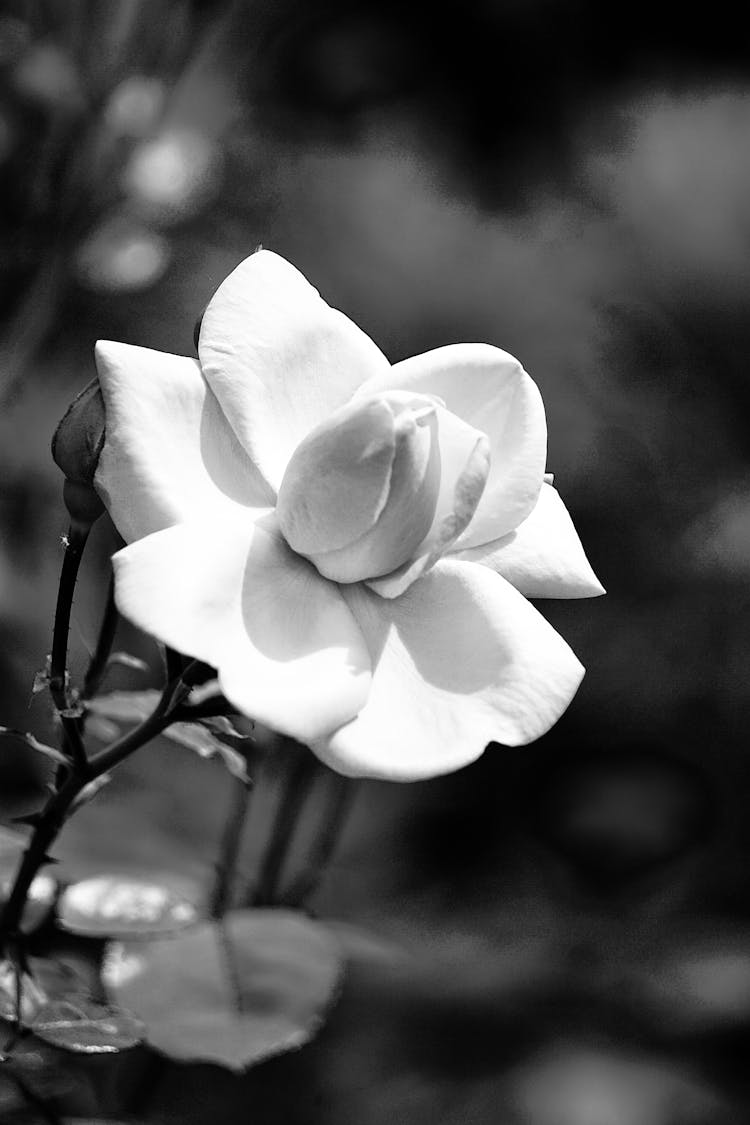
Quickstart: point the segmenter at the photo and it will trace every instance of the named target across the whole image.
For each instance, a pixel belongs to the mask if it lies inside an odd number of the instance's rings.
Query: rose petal
[[[343,593],[367,640],[374,665],[370,698],[358,716],[330,737],[312,745],[321,759],[343,774],[407,781],[435,776],[462,767],[479,757],[490,740],[512,745],[529,743],[550,728],[568,706],[582,678],[583,668],[568,646],[544,619],[511,585],[487,568],[453,559],[445,559],[397,600],[383,600],[363,586],[345,587]]]
[[[279,493],[277,511],[280,527],[292,548],[308,557],[348,546],[375,525],[388,499],[391,474],[396,447],[395,414],[384,398],[361,404],[346,404],[308,434],[295,451],[286,470]]]
[[[367,585],[382,597],[391,598],[398,597],[418,578],[425,573],[448,551],[470,522],[478,506],[490,472],[489,443],[484,434],[476,430],[442,407],[435,407],[435,415],[440,456],[440,483],[432,521],[426,536],[414,548],[410,558],[390,573],[368,580]]]
[[[268,504],[266,490],[207,386],[196,360],[121,343],[100,340],[96,347],[96,362],[106,408],[106,436],[94,480],[121,535],[129,542],[205,512]]]
[[[483,564],[500,574],[525,596],[533,598],[579,598],[597,596],[605,592],[588,561],[570,516],[557,491],[549,484],[544,483],[536,507],[516,530],[501,538],[485,545],[456,552],[455,557]]]
[[[304,436],[350,397],[362,381],[389,370],[388,362],[373,342],[343,314],[329,307],[298,270],[276,254],[263,250],[244,260],[218,288],[204,315],[200,332],[199,351],[203,371],[240,440],[275,494],[279,488],[288,460]]]
[[[489,436],[490,441],[491,465],[488,482],[476,511],[461,540],[461,546],[473,546],[496,539],[515,529],[531,512],[538,497],[543,478],[546,458],[546,424],[543,404],[538,388],[515,358],[494,346],[478,343],[445,346],[395,364],[389,372],[370,381],[359,389],[358,394],[370,394],[383,389],[394,388],[439,396],[450,411]]]
[[[440,448],[436,403],[428,397],[391,392],[369,400],[356,399],[339,409],[305,438],[293,455],[282,481],[276,513],[284,537],[293,549],[311,560],[323,576],[346,584],[391,572],[411,557],[432,526],[440,489]]]
[[[311,565],[290,550],[268,520],[262,524],[249,519],[182,524],[142,539],[114,555],[117,606],[127,618],[171,647],[217,667],[223,693],[239,710],[272,728],[303,741],[321,737],[353,717],[365,703],[370,681],[370,658],[360,631],[336,586],[323,579]]]

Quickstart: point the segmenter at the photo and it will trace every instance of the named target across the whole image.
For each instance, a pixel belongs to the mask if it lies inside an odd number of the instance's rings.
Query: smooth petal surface
[[[114,556],[117,606],[127,618],[171,647],[215,666],[224,695],[243,713],[303,742],[319,738],[356,715],[366,700],[370,682],[370,658],[362,634],[337,587],[323,579],[309,563],[294,554],[267,520],[265,524],[236,520],[177,525],[134,543]]]
[[[489,436],[491,457],[490,475],[480,503],[461,540],[463,546],[473,546],[496,539],[515,529],[534,509],[542,483],[546,459],[546,421],[541,396],[536,385],[514,357],[494,346],[478,343],[445,346],[395,364],[387,374],[378,376],[359,390],[357,394],[369,394],[381,389],[394,388],[440,396],[448,410]]]
[[[395,418],[385,399],[370,401],[359,406],[347,404],[309,434],[296,449],[288,465],[279,491],[277,510],[279,524],[287,541],[294,550],[306,556],[346,547],[374,526],[387,502],[396,444]]]
[[[456,552],[455,557],[489,566],[528,598],[582,598],[600,595],[605,592],[589,563],[570,516],[556,489],[545,482],[534,510],[519,527],[508,535],[489,544]]]
[[[490,470],[489,443],[487,437],[444,408],[438,406],[435,411],[440,477],[437,499],[433,506],[433,517],[426,535],[414,547],[404,563],[385,575],[369,580],[367,584],[382,597],[391,598],[400,596],[410,585],[424,574],[450,549],[470,522],[479,504]]]
[[[218,288],[203,317],[198,348],[203,372],[244,448],[248,451],[275,495],[292,454],[305,435],[348,399],[362,382],[388,371],[389,363],[373,342],[343,314],[329,307],[298,270],[276,254],[262,250],[243,261]]]
[[[546,732],[566,709],[580,682],[584,669],[565,642],[521,594],[487,567],[445,558],[400,598],[390,601],[382,599],[360,584],[342,591],[367,640],[373,663],[373,681],[367,704],[357,717],[330,737],[313,744],[313,749],[325,762],[343,774],[407,781],[435,776],[462,767],[480,756],[488,742],[495,740],[508,745],[526,744]]]
[[[120,343],[101,341],[96,346],[96,363],[106,409],[105,439],[94,480],[121,536],[128,542],[186,520],[240,506],[258,507],[268,503],[268,493],[206,384],[196,360]]]
[[[426,397],[393,392],[370,400],[357,399],[343,407],[305,438],[293,455],[282,482],[277,509],[280,528],[292,548],[310,559],[324,577],[347,584],[392,572],[410,558],[431,528],[441,487],[441,458],[436,402]]]

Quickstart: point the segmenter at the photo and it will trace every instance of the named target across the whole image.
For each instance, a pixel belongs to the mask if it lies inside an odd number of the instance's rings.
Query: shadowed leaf
[[[58,765],[69,766],[68,759],[57,749],[39,741],[32,734],[5,727],[0,727],[0,741],[7,739],[24,742],[29,748],[53,761]]]
[[[147,1022],[149,1044],[171,1057],[180,1060],[216,1062],[236,1072],[269,1057],[301,1046],[315,1035],[335,994],[343,966],[337,940],[325,927],[289,910],[259,910],[230,911],[222,924],[206,923],[165,942],[111,947],[102,972],[105,986],[116,1001],[124,1003]]]
[[[70,966],[59,961],[39,958],[28,958],[28,970],[21,973],[21,1018],[24,1025],[29,1025],[43,1008],[53,1000],[58,999],[82,996],[88,992],[87,984],[82,975]],[[17,976],[15,966],[6,959],[0,963],[0,1019],[12,1022],[16,1020]]]
[[[76,1053],[93,1054],[114,1053],[131,1048],[142,1042],[145,1036],[145,1029],[141,1021],[128,1012],[80,998],[73,1000],[60,1000],[49,1003],[38,1012],[31,1025],[31,1029],[35,1035],[51,1045]]]

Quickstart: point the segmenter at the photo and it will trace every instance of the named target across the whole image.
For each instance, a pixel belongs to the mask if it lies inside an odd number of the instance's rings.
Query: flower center
[[[279,491],[277,513],[281,530],[292,549],[311,560],[325,577],[344,584],[386,575],[406,561],[426,535],[434,517],[440,486],[440,455],[437,437],[436,400],[426,395],[391,391],[349,402],[306,436],[290,459]]]

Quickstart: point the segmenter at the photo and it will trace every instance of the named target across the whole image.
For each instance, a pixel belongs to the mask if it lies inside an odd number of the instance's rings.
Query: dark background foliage
[[[454,340],[488,340],[516,354],[542,387],[550,425],[549,464],[609,596],[599,601],[540,605],[589,668],[578,697],[556,728],[532,748],[495,748],[460,774],[411,787],[362,783],[337,859],[315,903],[320,915],[353,921],[421,952],[425,972],[409,980],[365,950],[330,1025],[312,1048],[261,1067],[243,1081],[177,1068],[162,1079],[153,1104],[176,1120],[508,1122],[520,1125],[686,1125],[744,1118],[750,996],[746,733],[750,709],[750,401],[747,378],[750,223],[750,65],[736,7],[636,2],[621,10],[581,0],[466,0],[462,5],[247,0],[243,3],[18,1],[0,12],[0,426],[0,721],[49,737],[49,716],[30,688],[47,650],[65,520],[48,440],[71,395],[93,375],[92,344],[100,336],[190,354],[192,326],[220,279],[259,243],[286,255],[395,360]],[[223,812],[222,771],[165,745],[138,757],[71,829],[60,850],[77,870],[127,863],[136,839],[138,862],[206,877]],[[81,667],[103,598],[112,531],[99,527],[76,608],[72,665]],[[32,804],[41,778],[24,758],[4,750],[1,798],[9,813]],[[123,628],[121,645],[154,661],[149,645]],[[135,673],[116,672],[111,685],[142,685]]]

